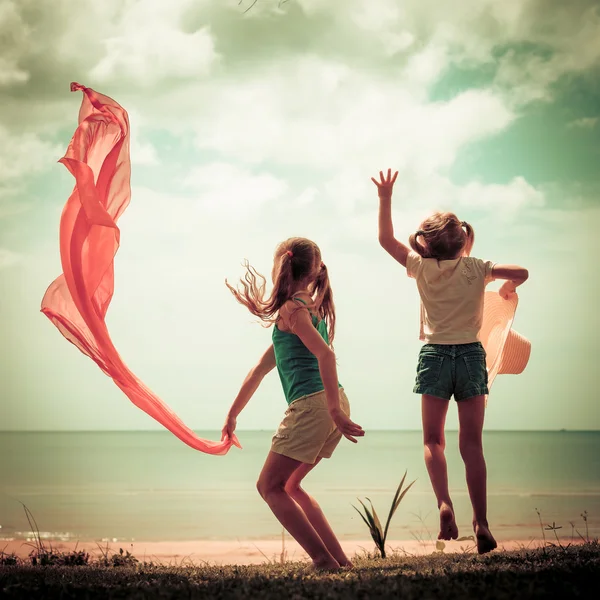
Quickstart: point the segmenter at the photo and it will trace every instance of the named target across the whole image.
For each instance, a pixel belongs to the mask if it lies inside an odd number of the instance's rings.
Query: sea
[[[35,529],[42,538],[60,540],[148,541],[269,539],[281,536],[281,527],[256,491],[256,481],[269,449],[272,431],[238,431],[243,449],[232,448],[226,456],[209,456],[188,447],[168,432],[120,432],[0,432],[0,539],[29,539]],[[600,432],[550,431],[485,431],[484,442],[488,473],[488,513],[491,530],[499,540],[562,540],[597,538],[600,534]],[[424,462],[420,431],[371,431],[356,445],[343,439],[332,458],[321,462],[306,478],[304,487],[319,502],[340,540],[369,540],[369,532],[355,509],[362,508],[359,500],[372,503],[381,520],[386,520],[394,493],[405,475],[404,486],[414,481],[393,517],[387,539],[425,541],[438,536],[436,506]],[[447,432],[447,458],[450,488],[461,536],[472,534],[472,516],[456,432]],[[202,431],[199,436],[219,440],[219,431]]]

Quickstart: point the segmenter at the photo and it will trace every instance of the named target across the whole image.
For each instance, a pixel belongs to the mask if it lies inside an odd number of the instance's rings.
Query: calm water
[[[270,444],[271,432],[239,432],[243,450],[234,449],[225,457],[211,457],[192,450],[167,432],[78,433],[0,433],[0,538],[26,537],[29,529],[20,500],[33,512],[40,530],[55,537],[82,539],[157,540],[260,538],[276,537],[282,530],[257,493],[254,485]],[[600,535],[600,432],[486,432],[484,440],[488,465],[489,517],[492,529],[499,539],[525,539],[542,537],[535,508],[540,510],[544,522],[563,525],[560,535],[570,538],[572,520],[582,533],[586,529],[580,514],[587,510],[590,535]],[[405,470],[409,470],[407,481],[417,480],[393,518],[389,539],[425,538],[436,533],[435,503],[422,458],[420,432],[371,431],[357,446],[343,440],[332,460],[325,461],[307,478],[306,488],[318,499],[339,536],[346,539],[368,539],[368,531],[352,507],[358,497],[370,497],[380,515],[387,515],[392,496]],[[457,433],[447,434],[449,476],[459,527],[468,535],[471,516],[462,463],[457,450]],[[201,432],[202,436],[217,439],[217,432]]]

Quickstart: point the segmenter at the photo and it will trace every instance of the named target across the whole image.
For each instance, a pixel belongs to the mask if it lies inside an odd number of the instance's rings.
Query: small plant
[[[364,510],[364,516],[359,509],[352,505],[361,517],[369,529],[372,538],[382,558],[386,558],[385,543],[391,519],[405,495],[415,482],[411,482],[404,490],[402,490],[406,477],[407,473],[406,471],[397,489],[390,509],[385,528],[383,528],[372,503],[370,499],[366,498],[371,507],[370,511],[363,502],[359,498],[358,500],[361,504]]]
[[[0,566],[13,566],[19,564],[19,560],[17,556],[14,552],[7,553],[3,550],[0,550]]]

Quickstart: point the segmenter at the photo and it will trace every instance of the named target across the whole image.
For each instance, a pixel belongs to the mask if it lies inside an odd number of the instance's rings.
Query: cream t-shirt
[[[418,253],[412,251],[408,254],[406,267],[408,276],[415,278],[421,299],[420,314],[420,340],[433,344],[463,344],[479,341],[479,332],[482,326],[484,294],[485,286],[493,280],[492,273],[494,263],[471,257],[461,257],[456,259],[439,261],[435,259],[421,257]]]

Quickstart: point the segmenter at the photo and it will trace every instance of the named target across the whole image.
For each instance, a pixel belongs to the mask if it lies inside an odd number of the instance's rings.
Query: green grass
[[[456,554],[437,554],[414,557],[395,554],[384,559],[367,556],[356,558],[354,570],[331,574],[318,574],[310,571],[305,563],[268,564],[259,566],[160,566],[149,564],[131,564],[123,566],[109,566],[97,563],[80,566],[36,566],[21,564],[0,566],[0,597],[8,599],[43,599],[47,598],[108,599],[125,598],[142,599],[266,599],[281,600],[306,598],[317,599],[373,599],[396,598],[426,600],[432,598],[475,598],[482,600],[497,598],[512,600],[519,598],[566,598],[595,596],[600,580],[600,546],[596,541],[586,544],[507,552],[495,552],[482,556],[470,553]]]

